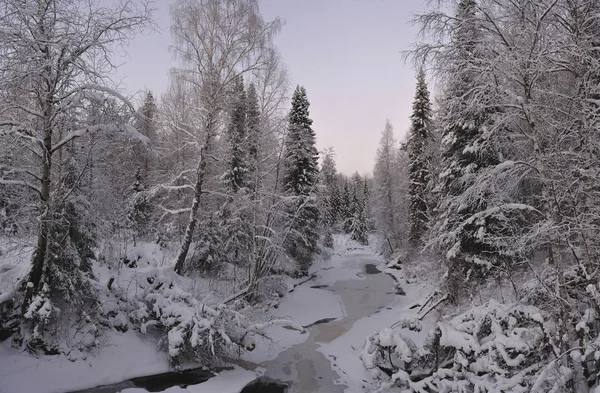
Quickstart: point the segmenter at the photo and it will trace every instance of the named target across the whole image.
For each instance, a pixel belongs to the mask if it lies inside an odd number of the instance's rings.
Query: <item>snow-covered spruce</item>
[[[505,305],[491,300],[487,305],[474,308],[450,320],[438,322],[421,347],[417,347],[412,341],[403,337],[401,328],[387,328],[370,336],[366,340],[360,356],[366,369],[371,370],[373,376],[379,380],[379,391],[384,391],[394,387],[401,388],[403,393],[418,392],[501,392],[562,391],[572,374],[556,357],[548,339],[555,331],[555,324],[547,320],[538,308],[517,304]],[[408,328],[419,328],[420,324],[403,324]]]

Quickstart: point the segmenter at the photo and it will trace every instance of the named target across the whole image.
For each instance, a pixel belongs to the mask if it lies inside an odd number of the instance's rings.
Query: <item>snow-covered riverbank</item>
[[[236,369],[228,371],[202,384],[182,388],[175,386],[168,389],[168,393],[216,391],[236,393],[250,381],[260,376],[264,376],[288,383],[292,392],[354,392],[370,385],[370,374],[363,368],[359,355],[365,337],[391,325],[401,317],[403,309],[424,293],[423,289],[415,284],[402,287],[408,295],[399,297],[394,290],[394,279],[383,271],[385,267],[383,260],[373,247],[363,247],[342,237],[337,237],[335,249],[330,258],[315,263],[311,270],[314,278],[296,286],[272,311],[273,317],[286,317],[307,328],[307,332],[303,334],[278,326],[272,328],[267,339],[258,342],[254,351],[243,354]],[[115,383],[134,377],[169,371],[168,357],[157,351],[155,342],[143,341],[133,332],[108,337],[106,346],[97,353],[72,362],[64,357],[35,357],[15,351],[4,345],[0,348],[0,393],[49,392],[61,392]],[[141,387],[124,388],[123,393],[146,392]]]

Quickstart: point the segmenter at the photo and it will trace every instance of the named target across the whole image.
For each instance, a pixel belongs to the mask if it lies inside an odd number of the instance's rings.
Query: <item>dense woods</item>
[[[302,85],[290,91],[291,82],[273,39],[281,27],[281,20],[264,21],[255,0],[177,0],[170,8],[173,53],[177,61],[165,94],[158,99],[148,90],[136,103],[117,89],[109,75],[114,71],[112,51],[152,25],[150,3],[129,0],[113,6],[62,0],[5,1],[0,11],[1,82],[0,115],[0,221],[2,240],[0,251],[7,259],[3,280],[13,283],[0,294],[0,329],[3,341],[10,338],[13,345],[36,353],[57,354],[92,350],[105,330],[163,331],[163,343],[175,365],[188,358],[209,365],[213,358],[252,347],[253,336],[263,336],[271,324],[284,324],[302,330],[291,322],[257,319],[255,306],[283,290],[286,276],[307,276],[310,265],[323,247],[331,246],[331,233],[345,231],[362,243],[368,243],[368,179],[357,175],[351,180],[337,173],[333,153],[326,154],[321,171],[310,111],[309,95]],[[320,242],[324,222],[328,224],[325,246]]]
[[[600,7],[597,1],[577,0],[521,1],[486,0],[431,1],[428,10],[415,18],[423,37],[407,55],[421,70],[427,70],[436,89],[435,105],[429,99],[423,71],[418,73],[411,129],[404,150],[389,148],[396,142],[384,131],[374,175],[386,208],[379,221],[384,233],[409,235],[412,258],[431,260],[431,267],[441,269],[439,299],[446,300],[445,313],[456,318],[440,318],[422,347],[401,338],[391,344],[386,331],[370,337],[363,356],[366,367],[389,371],[390,379],[383,378],[382,387],[398,386],[410,392],[437,391],[490,392],[494,391],[563,392],[589,392],[598,383],[597,262],[599,229],[596,208],[599,196],[597,192],[600,73]],[[391,178],[387,169],[396,159],[388,152],[395,151],[407,166],[401,180]],[[395,203],[403,207],[394,211],[403,215],[395,224],[390,213]],[[403,189],[394,197],[394,189]],[[410,229],[402,223],[410,220]]]

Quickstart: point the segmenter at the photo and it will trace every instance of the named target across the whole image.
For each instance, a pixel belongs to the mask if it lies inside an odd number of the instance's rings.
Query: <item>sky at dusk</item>
[[[412,16],[423,9],[423,0],[259,0],[262,15],[267,21],[279,16],[286,22],[275,41],[289,70],[292,86],[305,85],[311,106],[310,110],[319,150],[330,147],[335,149],[338,170],[346,174],[371,172],[380,135],[388,118],[394,126],[396,137],[400,140],[408,129],[415,82],[415,73],[410,64],[405,64],[401,52],[408,49],[416,39],[417,28],[410,23]],[[155,0],[157,30],[138,36],[126,50],[128,55],[122,59],[118,77],[130,93],[149,88],[159,97],[168,85],[168,70],[176,64],[168,50],[171,42],[169,8],[172,0]]]

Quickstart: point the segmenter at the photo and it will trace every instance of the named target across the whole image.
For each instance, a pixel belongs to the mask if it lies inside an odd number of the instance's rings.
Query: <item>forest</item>
[[[176,371],[193,364],[210,368],[252,351],[280,327],[305,336],[309,326],[271,313],[297,286],[314,278],[338,252],[343,238],[349,252],[371,249],[388,269],[403,271],[396,285],[411,298],[416,279],[428,289],[411,304],[403,300],[392,326],[375,326],[353,344],[367,392],[600,392],[600,3],[596,0],[428,0],[412,21],[420,29],[414,45],[401,53],[415,71],[414,98],[409,133],[398,141],[390,121],[384,122],[372,173],[348,175],[337,171],[334,147],[318,152],[310,111],[310,90],[293,82],[274,39],[284,26],[283,19],[264,20],[257,0],[175,0],[170,7],[171,50],[177,65],[169,71],[169,83],[161,97],[148,90],[131,98],[114,83],[115,51],[154,25],[152,2],[123,0],[112,5],[90,0],[0,0],[0,344],[33,357],[65,357],[76,363],[101,350],[106,336],[131,333],[150,338]],[[9,358],[0,351],[0,365]]]

